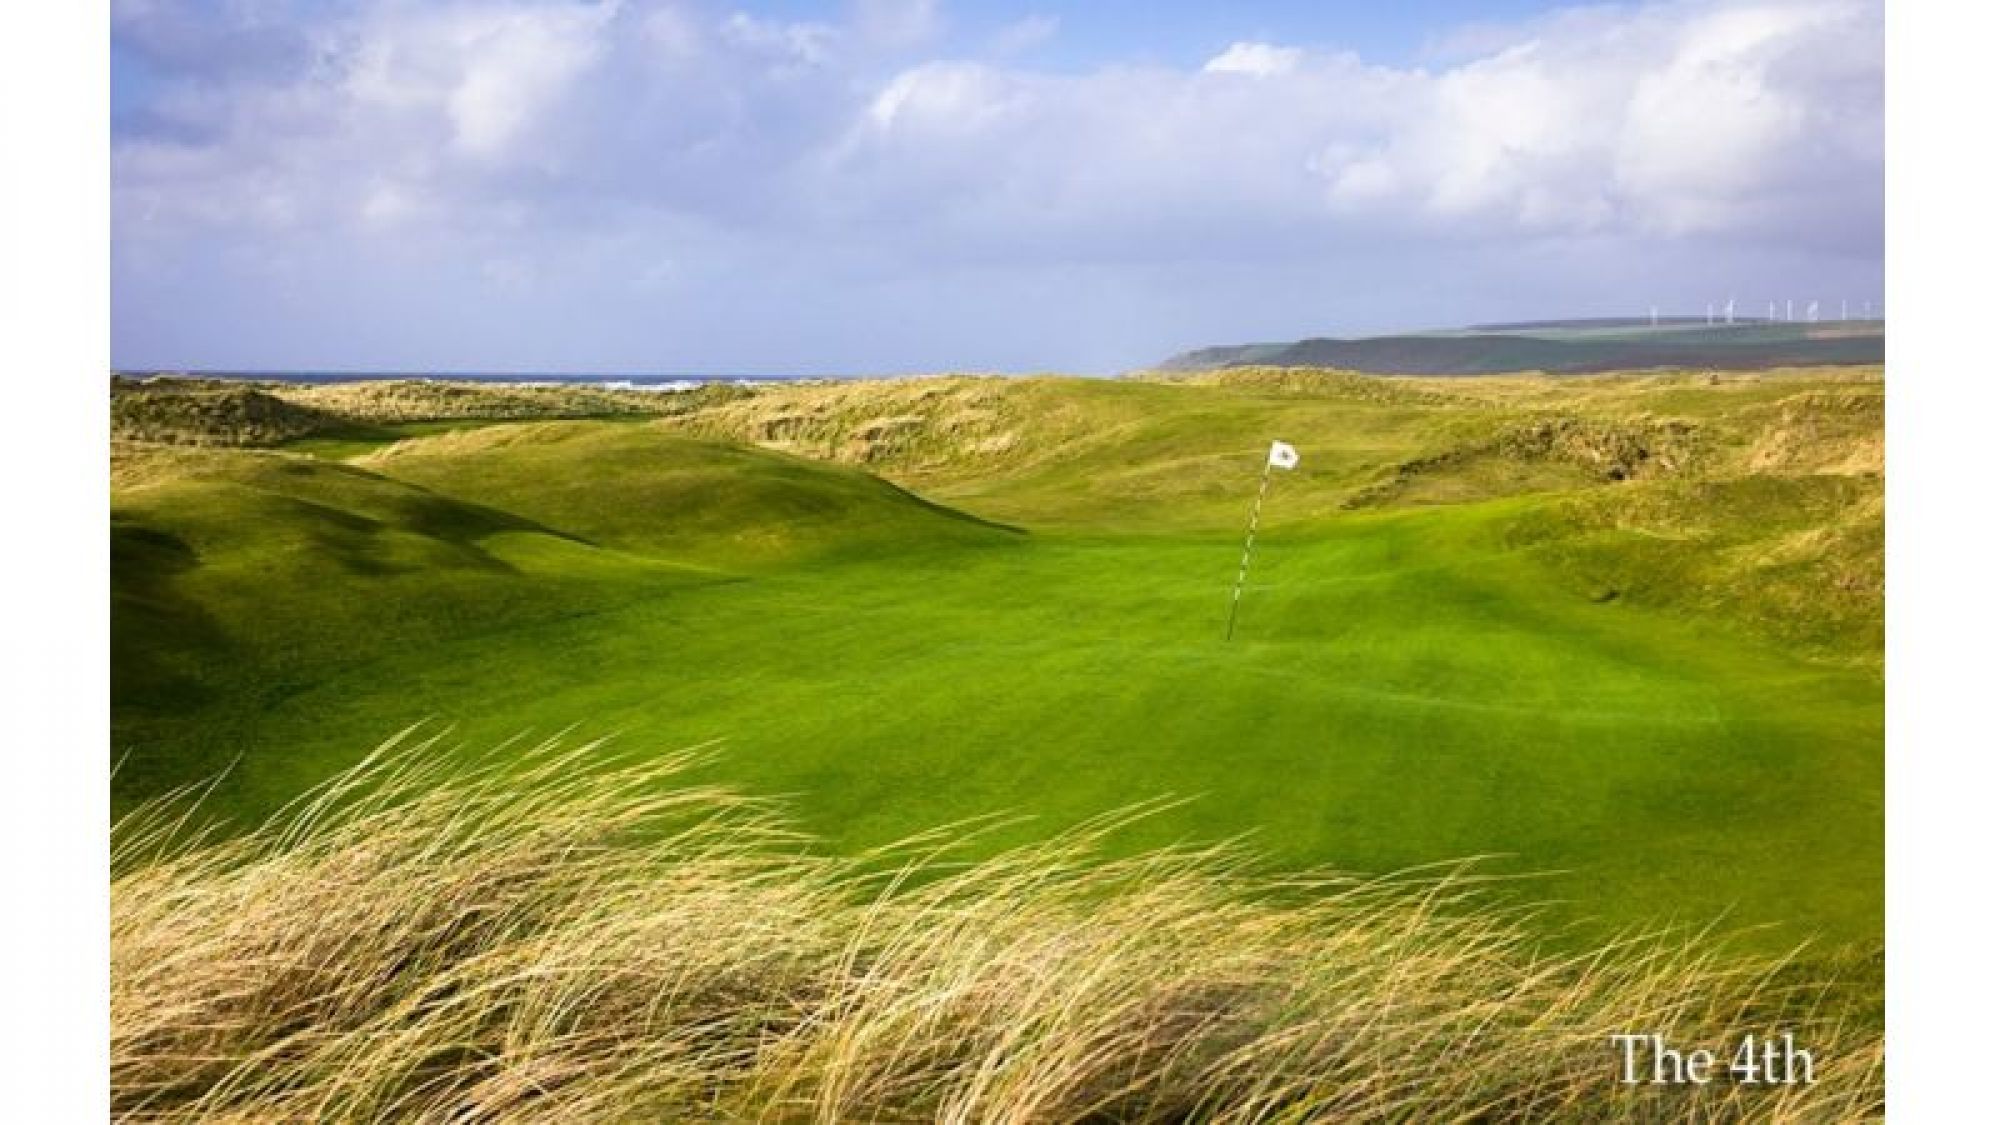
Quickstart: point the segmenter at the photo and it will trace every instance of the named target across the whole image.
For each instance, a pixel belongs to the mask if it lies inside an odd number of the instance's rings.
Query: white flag
[[[1299,461],[1299,455],[1294,447],[1282,441],[1273,441],[1269,452],[1267,465],[1283,469],[1290,470],[1296,467]]]

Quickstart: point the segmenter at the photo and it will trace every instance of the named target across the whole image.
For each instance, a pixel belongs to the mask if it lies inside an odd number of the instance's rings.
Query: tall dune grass
[[[115,826],[112,888],[112,1087],[119,1120],[780,1121],[1847,1121],[1880,1114],[1881,1038],[1779,978],[1781,966],[1724,959],[1695,938],[1637,938],[1582,955],[1547,953],[1461,873],[1382,880],[1259,877],[1239,850],[1170,851],[1117,860],[1098,858],[1108,819],[1047,844],[972,863],[950,863],[949,833],[853,861],[819,856],[768,806],[687,781],[688,755],[618,764],[597,744],[516,748],[471,768],[432,739],[394,741],[248,835],[209,838],[188,829],[189,793],[141,808]],[[1744,1032],[1790,1031],[1815,1051],[1819,1082],[1809,1087],[1621,1088],[1610,1034],[1658,1030],[1687,1045],[1728,1046]]]

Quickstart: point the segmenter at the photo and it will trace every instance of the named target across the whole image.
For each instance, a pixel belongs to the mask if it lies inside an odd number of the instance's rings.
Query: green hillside
[[[1698,318],[1651,325],[1639,319],[1482,326],[1457,330],[1347,339],[1315,338],[1292,342],[1210,346],[1185,352],[1161,361],[1163,371],[1191,371],[1254,365],[1349,368],[1387,374],[1464,376],[1517,372],[1586,373],[1655,368],[1701,368],[1757,371],[1785,365],[1843,364],[1880,365],[1884,358],[1884,325],[1877,321],[1707,323]]]
[[[112,380],[111,429],[121,439],[174,444],[250,446],[269,445],[339,428],[340,420],[310,406],[290,401],[261,387],[216,381]]]
[[[1162,794],[1188,800],[1120,834],[1123,848],[1247,834],[1272,864],[1377,871],[1486,853],[1500,872],[1542,872],[1512,892],[1591,934],[1670,921],[1773,925],[1755,941],[1820,940],[1824,956],[1879,946],[1881,918],[1881,384],[1878,373],[1807,370],[1716,380],[1694,374],[1582,379],[1378,380],[1335,372],[1253,371],[1154,381],[935,379],[770,388],[635,420],[479,422],[472,428],[258,451],[122,443],[113,453],[114,795],[119,805],[229,768],[210,803],[242,819],[272,809],[403,725],[432,719],[469,747],[577,726],[637,753],[725,739],[711,773],[759,792],[788,794],[823,846],[853,854],[956,819],[1019,813],[981,838],[996,849]],[[1223,643],[1222,619],[1265,444],[1293,441],[1305,462],[1274,481],[1236,642]]]
[[[844,553],[919,540],[944,544],[990,540],[1000,528],[919,498],[869,474],[739,445],[687,438],[653,429],[576,422],[511,425],[411,439],[356,458],[355,464],[432,490],[549,523],[596,546],[660,557],[748,567],[807,554]]]

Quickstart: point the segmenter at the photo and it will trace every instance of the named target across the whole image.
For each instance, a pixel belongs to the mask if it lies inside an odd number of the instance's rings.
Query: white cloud
[[[1011,83],[1006,75],[976,63],[929,63],[896,76],[874,98],[868,108],[868,117],[878,129],[928,130],[962,133],[991,126],[1004,116],[1009,107]]]
[[[1208,73],[1249,75],[1259,77],[1267,77],[1286,74],[1294,71],[1304,57],[1304,50],[1253,42],[1237,42],[1204,64],[1203,71]]]
[[[1651,203],[1655,220],[1675,229],[1728,224],[1737,208],[1755,206],[1757,186],[1773,160],[1795,155],[1805,132],[1813,127],[1815,90],[1787,89],[1780,72],[1790,50],[1810,49],[1831,22],[1836,35],[1845,30],[1820,9],[1793,8],[1717,12],[1685,28],[1670,59],[1635,83],[1627,125],[1614,157],[1613,180],[1624,190]],[[1676,154],[1699,152],[1703,158],[1691,161]]]
[[[363,26],[347,76],[347,90],[359,103],[399,110],[442,109],[449,122],[452,145],[470,156],[503,159],[550,107],[604,52],[603,32],[621,6],[614,0],[588,5],[474,5],[419,9],[417,15],[405,16],[400,8]]]
[[[1638,9],[1615,19],[1596,11],[1548,20],[1505,48],[1410,83],[1375,145],[1335,144],[1316,161],[1336,210],[1424,222],[1497,224],[1523,230],[1663,234],[1769,232],[1773,214],[1810,181],[1863,240],[1879,240],[1882,44],[1879,9],[1869,4],[1782,4],[1676,5]]]

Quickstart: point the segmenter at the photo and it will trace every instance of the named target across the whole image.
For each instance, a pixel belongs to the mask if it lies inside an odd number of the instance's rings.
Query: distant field
[[[1770,926],[1753,940],[1775,948],[1811,937],[1827,959],[1864,958],[1881,943],[1881,406],[1880,370],[1841,368],[1716,377],[1698,371],[1569,379],[1384,380],[1328,371],[1239,369],[1148,380],[903,380],[650,399],[646,410],[570,400],[496,408],[465,400],[427,412],[420,391],[393,400],[268,392],[333,420],[308,431],[198,445],[199,428],[113,446],[114,797],[119,806],[226,770],[211,807],[244,821],[267,812],[412,721],[449,722],[468,747],[574,726],[649,750],[726,739],[714,776],[791,802],[828,849],[852,854],[955,819],[1021,813],[985,838],[996,850],[1162,794],[1189,799],[1120,835],[1121,848],[1246,835],[1273,865],[1377,871],[1486,853],[1499,871],[1542,873],[1514,893],[1556,903],[1546,922],[1592,935],[1669,921]],[[1222,616],[1264,445],[1275,436],[1299,446],[1303,467],[1274,481],[1236,642],[1222,642]]]

